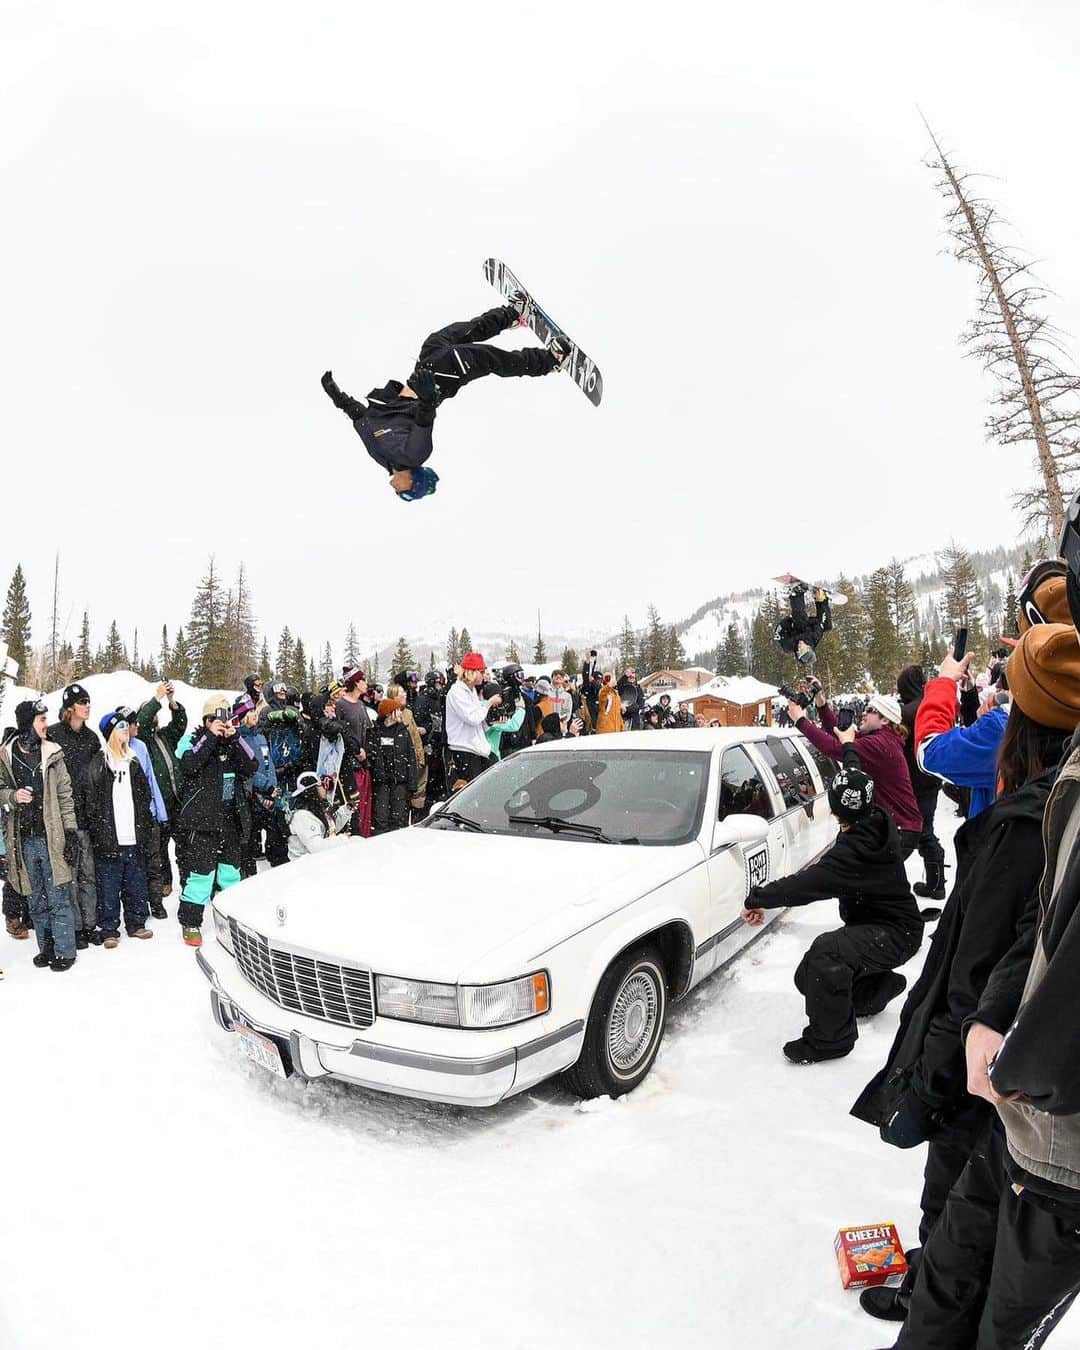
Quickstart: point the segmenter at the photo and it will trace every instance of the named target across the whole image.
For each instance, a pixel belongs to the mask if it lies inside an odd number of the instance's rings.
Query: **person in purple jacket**
[[[923,826],[922,817],[912,786],[904,751],[905,734],[899,702],[890,696],[876,694],[870,698],[854,739],[863,769],[874,781],[877,803],[891,814],[899,832],[902,857],[905,861],[918,845]],[[822,753],[839,764],[843,761],[844,743],[836,734],[836,718],[819,681],[813,680],[821,725],[816,727],[798,703],[789,703],[788,710],[795,726]]]

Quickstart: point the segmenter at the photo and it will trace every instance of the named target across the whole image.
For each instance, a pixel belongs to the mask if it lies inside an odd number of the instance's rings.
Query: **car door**
[[[792,737],[770,735],[756,743],[756,748],[768,766],[781,798],[780,816],[783,824],[787,847],[786,865],[789,872],[798,871],[817,854],[813,846],[815,834],[814,823],[818,815],[827,814],[827,805],[819,799],[822,793],[808,762],[800,755]]]
[[[838,767],[836,763],[823,754],[806,738],[800,734],[790,737],[790,743],[812,770],[816,781],[820,783],[820,789],[812,819],[805,826],[807,837],[807,862],[812,862],[834,842],[837,831],[837,823],[828,805],[827,792]]]

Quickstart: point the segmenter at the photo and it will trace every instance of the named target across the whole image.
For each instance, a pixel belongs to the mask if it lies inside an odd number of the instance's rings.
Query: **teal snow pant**
[[[241,880],[242,843],[237,825],[230,813],[219,832],[192,832],[188,836],[185,848],[185,862],[188,872],[178,908],[178,921],[182,927],[201,927],[205,908],[216,891],[224,890]]]

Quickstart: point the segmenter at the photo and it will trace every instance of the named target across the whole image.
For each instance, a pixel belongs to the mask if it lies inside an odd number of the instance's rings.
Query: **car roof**
[[[600,750],[665,750],[688,749],[701,751],[741,743],[764,740],[768,737],[789,737],[801,735],[796,731],[775,726],[755,726],[681,729],[612,733],[579,737],[569,737],[528,748],[528,750],[589,751],[595,753]]]

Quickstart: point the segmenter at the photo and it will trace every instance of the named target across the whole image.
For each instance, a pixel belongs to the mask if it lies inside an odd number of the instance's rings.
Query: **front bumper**
[[[243,978],[233,958],[216,943],[195,953],[197,964],[211,985],[211,1008],[219,1027],[232,1033],[240,1022],[288,1047],[292,1072],[307,1080],[330,1076],[357,1085],[399,1095],[468,1106],[490,1106],[571,1066],[580,1056],[585,1032],[581,1019],[537,1037],[471,1057],[428,1052],[400,1045],[384,1044],[358,1037],[354,1028],[325,1023],[289,1012],[266,998]],[[454,1032],[473,1041],[491,1033]],[[406,1030],[415,1038],[425,1029],[410,1025]],[[529,1022],[515,1029],[528,1036]],[[401,1023],[383,1023],[400,1030]]]

